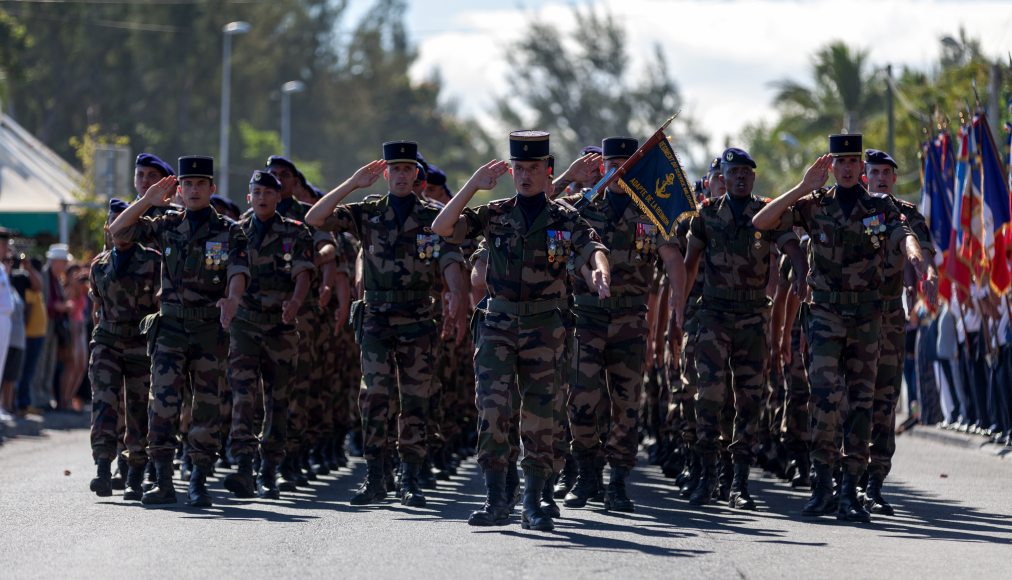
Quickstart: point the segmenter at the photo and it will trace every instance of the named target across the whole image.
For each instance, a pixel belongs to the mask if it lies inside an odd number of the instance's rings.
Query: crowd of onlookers
[[[52,412],[82,412],[90,396],[90,386],[87,381],[88,345],[92,318],[89,296],[89,265],[75,261],[66,244],[52,244],[41,258],[12,250],[12,232],[0,227],[0,257],[4,266],[0,271],[0,367],[2,378],[0,393],[0,420],[6,421],[15,417]]]

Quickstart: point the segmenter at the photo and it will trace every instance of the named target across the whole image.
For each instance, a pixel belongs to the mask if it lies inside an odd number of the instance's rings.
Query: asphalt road
[[[204,511],[180,505],[156,510],[114,497],[98,498],[87,490],[93,470],[85,431],[75,429],[10,441],[0,448],[0,578],[369,578],[612,578],[969,578],[1009,578],[1012,570],[1012,462],[926,440],[900,436],[893,474],[886,491],[897,509],[896,517],[876,517],[871,525],[842,524],[830,517],[807,520],[798,515],[807,495],[768,479],[760,479],[751,486],[761,511],[747,514],[716,506],[697,508],[678,498],[656,467],[645,466],[634,475],[629,493],[637,503],[636,514],[614,515],[596,509],[565,510],[553,533],[527,532],[516,522],[504,528],[470,528],[465,517],[482,502],[482,487],[473,462],[466,463],[459,477],[428,493],[429,507],[414,510],[392,502],[379,507],[354,508],[345,503],[364,472],[363,463],[314,483],[312,490],[275,501],[231,499],[216,479],[211,483],[217,505]]]

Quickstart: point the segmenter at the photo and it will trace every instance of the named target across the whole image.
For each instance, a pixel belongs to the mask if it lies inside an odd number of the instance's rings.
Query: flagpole
[[[667,119],[657,131],[642,145],[608,178],[602,179],[599,183],[595,185],[592,191],[587,194],[588,198],[593,198],[621,177],[642,158],[647,150],[651,148],[660,141],[664,131],[673,121],[679,113],[677,112]]]

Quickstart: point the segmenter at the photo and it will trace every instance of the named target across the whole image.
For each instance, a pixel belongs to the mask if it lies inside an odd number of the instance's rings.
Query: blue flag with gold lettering
[[[692,186],[688,181],[677,157],[664,133],[665,124],[635,152],[619,169],[613,177],[658,228],[666,240],[672,237],[679,222],[697,214],[697,208]]]

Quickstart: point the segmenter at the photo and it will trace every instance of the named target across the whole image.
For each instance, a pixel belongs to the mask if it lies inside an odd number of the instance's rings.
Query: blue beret
[[[416,161],[416,165],[418,172],[415,179],[417,181],[427,181],[427,169],[425,164],[420,161]]]
[[[879,150],[873,149],[867,149],[865,152],[865,162],[869,164],[886,164],[891,165],[894,169],[898,169],[898,165],[895,161],[889,154]]]
[[[548,160],[550,155],[549,150],[550,136],[548,132],[537,130],[522,130],[511,132],[509,136],[510,159],[521,161]]]
[[[829,152],[833,157],[846,156],[860,156],[862,153],[862,134],[834,134],[829,136]]]
[[[697,179],[694,183],[694,187],[693,192],[698,195],[703,193],[704,190],[703,185],[703,180],[701,179]]]
[[[315,198],[320,199],[324,197],[326,193],[317,187],[310,184],[309,188]]]
[[[268,172],[261,170],[255,170],[252,175],[249,183],[251,187],[254,185],[260,185],[280,191],[282,188],[282,184],[275,176]]]
[[[422,165],[426,170],[427,171],[429,167],[429,164],[423,156],[420,151],[416,151],[416,161]]]
[[[113,198],[109,200],[109,215],[119,214],[125,210],[129,207],[129,203],[117,198]]]
[[[721,157],[716,157],[711,160],[709,167],[708,174],[720,170],[721,162]]]
[[[298,170],[296,166],[292,161],[285,157],[278,155],[273,155],[268,157],[268,158],[264,166],[268,168],[273,165],[278,165],[285,166],[291,169],[293,173],[298,173]]]
[[[429,166],[429,170],[426,179],[427,183],[433,185],[445,185],[447,182],[447,178],[444,172],[436,166]]]
[[[142,153],[137,156],[135,163],[135,166],[143,166],[157,169],[162,173],[164,177],[175,175],[175,173],[172,167],[155,155],[147,153]]]
[[[722,158],[721,165],[746,165],[754,169],[757,165],[748,152],[742,149],[733,147],[725,150],[722,154]]]
[[[581,157],[591,153],[596,154],[603,154],[602,148],[596,145],[589,145],[582,148],[580,152]]]
[[[215,206],[219,206],[223,207],[240,214],[242,213],[238,205],[233,202],[227,198],[217,194],[215,194],[210,197],[211,204]]]

